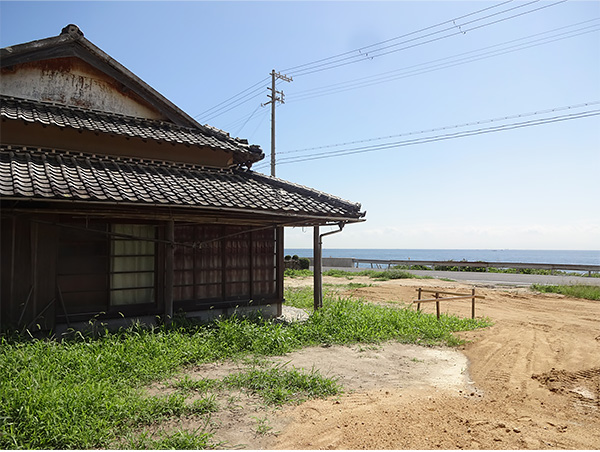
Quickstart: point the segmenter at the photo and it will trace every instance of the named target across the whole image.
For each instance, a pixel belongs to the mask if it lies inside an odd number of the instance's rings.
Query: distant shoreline
[[[347,248],[343,249],[325,248],[322,253],[323,258],[345,258],[387,260],[443,261],[453,261],[457,262],[464,261],[499,262],[553,264],[600,265],[600,251],[594,250],[538,250],[484,249],[377,249]],[[311,258],[314,252],[309,248],[285,248],[285,255],[296,255]]]

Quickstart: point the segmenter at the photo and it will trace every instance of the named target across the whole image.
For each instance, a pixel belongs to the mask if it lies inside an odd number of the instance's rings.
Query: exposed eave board
[[[361,220],[364,215],[359,204],[295,184],[247,170],[217,170],[168,162],[149,162],[137,159],[108,157],[39,149],[2,146],[0,150],[0,196],[7,201],[37,201],[60,202],[93,203],[154,208],[175,208],[231,215],[268,218],[277,218],[278,223],[293,223],[299,220],[307,224],[321,224],[329,222],[348,222]]]

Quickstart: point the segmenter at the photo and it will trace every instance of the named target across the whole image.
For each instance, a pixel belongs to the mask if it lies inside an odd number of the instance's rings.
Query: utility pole
[[[284,92],[276,90],[276,80],[280,79],[290,83],[293,79],[277,72],[273,69],[271,72],[271,87],[267,88],[271,90],[271,95],[267,95],[271,100],[265,104],[260,104],[263,106],[271,104],[271,176],[275,178],[275,110],[276,102],[284,103]],[[284,290],[283,283],[284,264],[283,262],[284,244],[284,230],[283,225],[275,228],[275,239],[277,250],[277,262],[276,266],[277,278],[277,295],[280,300],[283,300],[283,294]]]
[[[276,102],[284,103],[284,95],[283,91],[277,91],[275,86],[277,78],[287,82],[294,81],[291,77],[278,73],[272,70],[271,75],[272,82],[271,87],[267,87],[272,92],[268,96],[271,100],[263,105],[263,106],[271,104],[271,176],[275,176],[275,108]],[[279,94],[282,97],[278,97]]]

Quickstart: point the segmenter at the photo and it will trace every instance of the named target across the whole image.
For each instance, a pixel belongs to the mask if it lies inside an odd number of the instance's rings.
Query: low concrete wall
[[[354,267],[354,262],[353,258],[328,258],[322,258],[322,267],[332,267],[349,268]],[[314,258],[309,258],[311,266],[314,266]]]

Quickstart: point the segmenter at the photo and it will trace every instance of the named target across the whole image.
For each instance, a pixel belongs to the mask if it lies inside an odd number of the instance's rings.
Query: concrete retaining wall
[[[354,267],[353,258],[326,258],[322,258],[322,263],[323,267],[332,267],[349,268]],[[314,266],[314,258],[309,258],[311,266]]]

